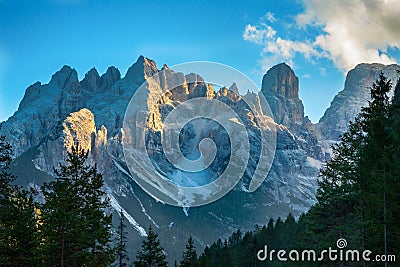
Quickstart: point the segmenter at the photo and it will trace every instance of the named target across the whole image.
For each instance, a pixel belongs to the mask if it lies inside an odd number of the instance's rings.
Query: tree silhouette
[[[137,252],[137,258],[135,262],[134,261],[135,266],[140,267],[162,267],[167,266],[166,256],[162,246],[161,245],[157,234],[155,233],[150,225],[148,232],[147,237],[142,243],[142,250]]]
[[[129,258],[127,254],[126,245],[127,240],[126,235],[127,234],[126,230],[125,217],[121,208],[120,215],[120,219],[118,227],[118,237],[116,251],[118,266],[121,267],[127,266],[127,261],[129,261]]]
[[[183,252],[183,256],[181,261],[180,264],[181,267],[192,267],[196,266],[197,256],[197,254],[194,245],[194,241],[192,237],[190,236],[187,243],[186,248],[187,249]]]
[[[56,180],[42,187],[43,194],[45,198],[45,202],[42,206],[41,227],[42,237],[44,241],[44,253],[46,265],[57,266],[106,266],[113,261],[114,251],[110,248],[111,235],[110,231],[111,227],[111,215],[105,215],[105,209],[109,207],[108,199],[104,197],[106,194],[102,188],[104,183],[102,175],[97,172],[96,166],[92,167],[87,165],[88,153],[78,147],[73,147],[68,154],[66,165],[60,164],[60,170],[55,170]]]
[[[0,136],[0,266],[36,266],[38,263],[38,253],[37,248],[39,244],[37,236],[35,205],[31,196],[24,190],[17,186],[12,184],[16,177],[10,173],[10,166],[12,159],[12,148],[10,144],[5,141],[5,136]]]

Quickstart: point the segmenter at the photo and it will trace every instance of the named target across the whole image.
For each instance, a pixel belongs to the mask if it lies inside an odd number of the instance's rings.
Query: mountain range
[[[285,217],[290,213],[297,216],[305,212],[314,204],[319,170],[331,156],[330,145],[338,141],[340,136],[369,99],[369,89],[381,71],[394,82],[399,78],[400,65],[360,64],[348,72],[343,90],[337,94],[319,122],[314,124],[305,116],[303,103],[299,97],[299,81],[293,70],[285,63],[274,66],[264,75],[260,92],[248,92],[245,96],[239,95],[237,85],[233,82],[216,89],[197,74],[176,72],[164,65],[160,70],[153,60],[140,56],[123,77],[117,68],[111,66],[101,76],[95,68],[89,70],[80,82],[77,71],[68,66],[64,66],[54,74],[48,84],[35,83],[28,87],[17,111],[4,123],[0,132],[13,147],[15,152],[12,170],[19,178],[17,182],[24,186],[37,188],[45,182],[51,180],[58,163],[64,161],[68,147],[77,142],[85,149],[90,151],[89,161],[96,163],[105,180],[107,194],[110,200],[116,224],[121,208],[129,223],[128,230],[129,248],[133,257],[149,225],[153,226],[159,234],[169,258],[180,258],[188,237],[192,235],[199,249],[211,243],[218,237],[225,238],[237,229],[247,230],[258,224],[266,224],[269,218]],[[158,79],[156,92],[149,87],[147,99],[158,95],[160,90],[169,95],[149,108],[157,115],[148,121],[150,141],[147,150],[162,146],[156,134],[158,128],[162,127],[166,115],[178,104],[188,99],[204,97],[221,101],[237,110],[252,138],[250,142],[250,155],[256,160],[250,161],[241,180],[227,195],[215,202],[204,206],[188,208],[171,206],[151,197],[138,186],[129,171],[123,154],[123,122],[126,109],[133,95],[142,84],[160,71],[164,74]],[[253,193],[248,193],[248,184],[254,171],[260,146],[260,127],[245,110],[242,98],[258,99],[260,93],[266,98],[272,111],[277,139],[275,157],[270,170],[261,186]],[[223,151],[227,144],[226,133],[208,120],[200,125],[204,129],[199,131],[192,127],[184,128],[182,144],[191,144],[195,136],[203,136],[204,130],[215,139],[217,147],[222,148],[210,168],[210,174],[218,174],[223,168],[230,151]],[[152,162],[172,177],[177,170],[169,168],[165,160],[153,154]],[[183,85],[172,90],[173,84],[179,80]]]

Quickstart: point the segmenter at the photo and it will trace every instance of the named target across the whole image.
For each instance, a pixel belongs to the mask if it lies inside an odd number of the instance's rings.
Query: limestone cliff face
[[[81,85],[89,90],[93,92],[96,92],[97,88],[99,87],[101,78],[99,75],[99,74],[95,68],[93,68],[88,72],[87,72],[84,78],[81,82]]]
[[[263,77],[261,90],[270,105],[275,120],[278,124],[282,124],[290,128],[294,128],[303,125],[304,121],[304,107],[301,100],[299,98],[299,83],[298,78],[290,67],[284,63],[282,63],[271,68]]]
[[[249,132],[252,158],[246,176],[248,181],[257,163],[260,146],[260,127],[267,127],[267,123],[259,119],[264,116],[261,108],[259,96],[253,93],[241,96],[235,82],[229,87],[222,87],[216,92],[212,84],[206,84],[201,76],[193,73],[189,74],[176,73],[165,65],[160,73],[154,61],[140,56],[122,79],[116,67],[110,67],[105,74],[100,75],[94,67],[87,73],[82,81],[78,80],[76,71],[66,65],[53,76],[49,84],[36,83],[29,87],[19,109],[14,116],[7,121],[2,131],[16,148],[16,157],[33,147],[38,147],[41,152],[35,161],[39,168],[51,173],[54,166],[65,157],[66,148],[77,142],[86,149],[91,151],[90,158],[98,163],[105,172],[111,172],[109,181],[110,185],[121,178],[115,163],[124,164],[121,142],[124,134],[121,128],[126,107],[138,88],[144,81],[148,81],[144,93],[135,105],[144,105],[150,114],[147,124],[149,138],[154,140],[150,143],[155,150],[160,147],[159,132],[165,118],[176,105],[190,98],[205,97],[222,101],[234,110],[242,120]],[[262,92],[266,95],[274,112],[278,134],[277,154],[269,183],[276,183],[274,188],[282,193],[267,200],[272,206],[284,203],[293,209],[304,211],[313,203],[312,191],[315,187],[315,180],[308,184],[309,193],[303,195],[304,189],[298,188],[300,177],[316,176],[317,168],[309,167],[309,156],[317,161],[321,158],[318,147],[313,136],[304,125],[304,113],[302,104],[298,97],[298,80],[293,71],[285,63],[272,68],[264,77]],[[196,138],[196,140],[209,136],[213,136],[221,148],[229,147],[229,141],[222,130],[211,122],[202,122],[203,130],[188,126],[182,133],[187,138]],[[222,149],[213,167],[216,174],[220,172],[229,157],[229,151]],[[302,204],[295,207],[290,206],[289,195],[295,195]],[[266,186],[259,191],[266,191],[271,196],[272,192]],[[245,100],[251,105],[255,113],[250,112]],[[299,161],[295,164],[289,164],[294,157]],[[241,191],[246,185],[241,184],[236,190]],[[193,141],[183,140],[187,144]],[[256,116],[261,123],[256,123]]]
[[[68,66],[64,66],[52,76],[51,81],[47,84],[35,83],[28,88],[21,102],[17,111],[9,120],[4,123],[4,130],[7,134],[7,139],[15,148],[15,153],[17,157],[31,147],[39,144],[41,140],[49,134],[54,124],[63,119],[70,113],[83,108],[85,101],[84,93],[77,77],[77,72]]]
[[[305,117],[303,104],[299,97],[299,81],[293,70],[286,63],[281,63],[271,68],[263,77],[261,91],[269,104],[269,105],[274,116],[275,122],[286,127],[289,132],[297,139],[296,143],[299,148],[306,152],[307,156],[313,157],[318,160],[323,160],[324,156],[321,149],[317,136],[313,130],[313,126],[307,116]]]
[[[176,100],[177,101],[183,102],[187,100],[189,92],[185,77],[183,73],[175,73],[172,69],[171,71],[165,63],[163,67],[161,70],[162,70],[159,75],[161,89],[162,87],[164,91],[169,91],[171,94],[172,98]]]
[[[176,246],[184,246],[184,242],[189,234],[195,235],[198,242],[204,245],[229,232],[233,228],[250,229],[257,223],[263,223],[270,217],[285,216],[290,212],[296,215],[306,211],[315,201],[318,170],[322,163],[322,156],[318,141],[310,129],[310,124],[304,117],[303,105],[298,96],[298,80],[293,71],[284,63],[273,68],[264,76],[262,92],[268,100],[275,118],[275,122],[263,113],[259,94],[250,92],[240,96],[238,86],[234,83],[216,90],[199,75],[176,73],[164,64],[161,73],[154,61],[141,56],[129,69],[123,78],[116,67],[109,67],[107,72],[101,75],[93,67],[80,82],[76,71],[66,65],[53,76],[49,84],[36,83],[28,88],[18,110],[5,124],[1,131],[13,145],[16,151],[16,157],[26,158],[30,149],[38,151],[29,161],[42,171],[52,174],[54,166],[65,159],[67,149],[73,144],[78,143],[90,152],[89,160],[97,165],[105,178],[107,192],[113,199],[113,208],[119,211],[118,204],[133,216],[130,222],[130,241],[140,244],[142,229],[151,224],[163,230],[160,237],[168,243],[167,251],[172,252]],[[160,151],[160,130],[166,117],[172,109],[187,99],[202,97],[219,100],[229,106],[242,120],[250,140],[250,159],[244,176],[237,186],[225,197],[207,206],[191,209],[188,217],[179,209],[157,202],[136,185],[126,167],[121,141],[125,135],[122,125],[126,109],[133,96],[144,81],[148,81],[140,97],[135,99],[134,105],[144,106],[150,115],[146,127],[148,151]],[[216,175],[224,170],[230,154],[229,138],[223,128],[216,123],[208,120],[204,120],[197,123],[189,124],[182,130],[182,152],[187,153],[195,151],[201,138],[213,138],[220,152],[211,166],[209,175]],[[277,131],[277,148],[272,168],[258,190],[250,195],[246,190],[259,159],[261,138],[260,131],[273,123]],[[172,177],[177,171],[168,164],[162,154],[149,152],[154,164]],[[182,244],[177,244],[177,239],[182,240]]]
[[[320,139],[325,140],[338,141],[341,134],[343,134],[347,129],[350,121],[354,119],[358,114],[363,106],[366,106],[370,97],[370,89],[373,82],[375,82],[378,77],[381,70],[387,78],[392,80],[393,84],[393,88],[389,95],[393,95],[394,87],[399,76],[397,71],[400,70],[400,66],[395,64],[386,66],[381,64],[360,64],[348,72],[343,90],[338,93],[333,100],[329,108],[325,112],[323,116],[315,127]]]
[[[88,109],[84,108],[76,112],[72,113],[66,118],[62,124],[63,128],[63,132],[64,146],[69,150],[73,146],[77,144],[83,149],[87,151],[92,151],[92,144],[94,143],[96,134],[96,128],[93,113],[88,110]]]
[[[127,82],[140,85],[144,82],[146,78],[151,77],[158,72],[158,70],[155,62],[154,61],[149,59],[142,56],[140,56],[136,62],[129,68],[125,76],[125,78]]]
[[[65,120],[61,122],[53,128],[51,133],[45,138],[41,142],[38,147],[40,152],[35,161],[35,165],[40,169],[49,173],[53,174],[53,167],[58,167],[58,162],[64,162],[66,158],[67,152],[70,152],[71,147],[78,145],[83,149],[91,152],[90,158],[93,162],[102,152],[105,148],[107,141],[106,137],[107,133],[107,129],[102,125],[98,130],[96,128],[94,115],[89,109],[84,108],[76,112],[71,113]]]

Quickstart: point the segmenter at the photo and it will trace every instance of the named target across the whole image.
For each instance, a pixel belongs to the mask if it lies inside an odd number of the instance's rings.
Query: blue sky
[[[72,0],[22,1],[0,0],[0,121],[7,119],[17,108],[26,88],[36,81],[47,83],[53,74],[64,65],[69,65],[77,70],[81,79],[92,66],[102,73],[113,64],[124,75],[128,67],[134,63],[140,54],[156,61],[160,69],[162,64],[173,65],[190,61],[212,61],[229,65],[247,74],[257,85],[261,84],[262,75],[273,65],[284,61],[291,65],[300,80],[300,96],[304,103],[306,112],[314,122],[320,118],[335,94],[343,88],[345,73],[359,62],[377,62],[390,63],[399,62],[400,26],[397,18],[400,11],[399,0],[373,1],[353,0],[350,5],[346,0],[330,1],[307,0],[287,1],[158,1],[86,1]],[[383,2],[378,5],[374,2]]]

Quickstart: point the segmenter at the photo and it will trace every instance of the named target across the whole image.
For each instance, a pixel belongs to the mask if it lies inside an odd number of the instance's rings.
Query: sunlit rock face
[[[89,109],[84,108],[76,112],[71,113],[66,119],[56,126],[48,137],[43,140],[39,145],[40,154],[34,160],[35,164],[39,169],[47,172],[53,174],[53,168],[58,166],[58,162],[65,163],[67,152],[71,151],[72,146],[77,146],[86,151],[90,151],[91,160],[98,158],[105,148],[107,141],[107,129],[102,125],[97,131],[93,114]]]
[[[161,72],[154,61],[140,56],[123,78],[117,68],[110,66],[102,76],[93,67],[80,82],[76,71],[66,65],[55,73],[48,84],[35,83],[28,88],[17,112],[5,122],[1,131],[14,148],[18,168],[33,168],[43,175],[52,174],[59,162],[64,162],[68,150],[72,144],[78,144],[88,150],[90,163],[96,163],[105,180],[105,186],[115,213],[115,222],[121,208],[129,215],[129,250],[135,252],[148,225],[153,225],[157,230],[170,258],[179,258],[189,235],[195,238],[198,248],[211,243],[218,237],[225,237],[235,229],[251,229],[256,223],[265,225],[270,217],[285,216],[291,211],[296,216],[306,211],[315,201],[319,168],[323,165],[326,140],[337,140],[338,135],[345,130],[346,123],[367,101],[368,87],[381,69],[394,81],[397,65],[387,66],[362,64],[348,74],[344,90],[336,97],[320,122],[313,126],[304,114],[304,108],[298,94],[298,79],[291,68],[285,64],[280,64],[270,69],[263,77],[261,92],[268,101],[275,120],[262,113],[259,92],[251,92],[240,96],[238,87],[234,82],[218,88],[206,83],[202,77],[196,74],[175,72],[164,65]],[[201,97],[222,102],[231,108],[240,118],[249,136],[250,158],[244,175],[234,189],[220,200],[205,206],[187,209],[169,206],[149,196],[133,180],[126,166],[122,143],[127,134],[122,127],[126,109],[137,89],[146,81],[144,97],[134,105],[143,105],[150,115],[145,126],[146,148],[154,166],[163,171],[168,178],[184,183],[195,182],[199,183],[211,181],[222,172],[231,152],[227,134],[219,124],[209,120],[199,120],[185,125],[180,134],[180,148],[185,156],[195,158],[199,154],[198,141],[204,138],[210,138],[216,143],[218,150],[216,157],[207,172],[197,176],[186,176],[168,163],[163,154],[160,136],[167,115],[182,102]],[[275,156],[272,167],[265,180],[255,192],[248,193],[248,186],[259,158],[261,137],[259,132],[272,122],[276,128],[277,140]],[[29,185],[40,184],[44,180],[39,176],[24,178]],[[249,112],[249,108],[244,99],[251,104],[255,113]],[[363,94],[362,99],[356,97]]]

